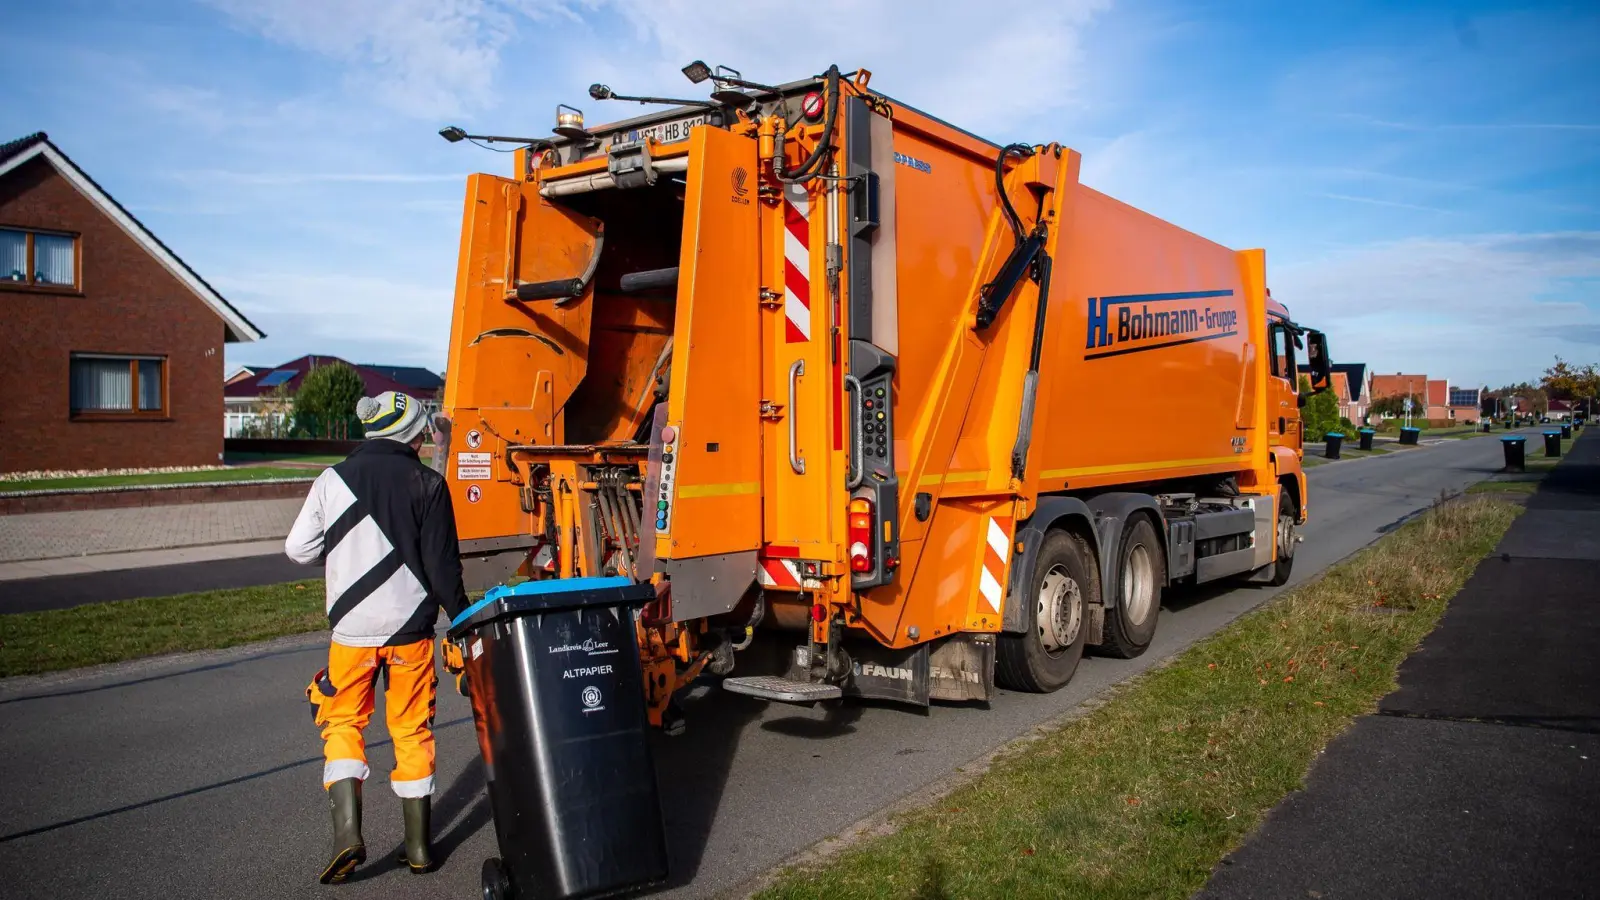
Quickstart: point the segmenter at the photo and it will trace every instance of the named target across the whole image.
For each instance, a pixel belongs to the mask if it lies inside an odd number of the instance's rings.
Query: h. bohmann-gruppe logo
[[[1233,297],[1234,290],[1222,290],[1096,297],[1089,297],[1085,359],[1096,359],[1222,338],[1238,334],[1238,312],[1234,308],[1209,304],[1203,301]]]

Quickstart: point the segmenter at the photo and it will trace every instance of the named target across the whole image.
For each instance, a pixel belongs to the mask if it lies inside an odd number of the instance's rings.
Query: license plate
[[[610,141],[612,145],[630,144],[640,142],[648,138],[652,138],[659,143],[673,143],[688,139],[691,128],[708,123],[708,115],[700,114],[676,120],[658,123],[612,134]]]

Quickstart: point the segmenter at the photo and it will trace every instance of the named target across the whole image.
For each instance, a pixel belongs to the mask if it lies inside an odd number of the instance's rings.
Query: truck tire
[[[1034,617],[1026,633],[1000,636],[997,648],[996,680],[1002,687],[1020,692],[1049,693],[1064,687],[1071,679],[1084,653],[1088,604],[1099,601],[1100,587],[1093,553],[1086,541],[1076,534],[1058,530],[1046,534],[1025,581],[1026,591],[1014,600],[1028,604]]]
[[[1141,515],[1129,522],[1123,533],[1118,556],[1117,579],[1107,600],[1104,623],[1104,637],[1098,652],[1117,658],[1131,659],[1141,655],[1149,646],[1156,632],[1162,588],[1166,581],[1165,552],[1148,517]]]
[[[1280,490],[1278,510],[1276,543],[1279,549],[1278,555],[1273,564],[1273,575],[1269,583],[1273,586],[1284,586],[1291,576],[1297,539],[1297,531],[1296,520],[1298,513],[1291,496],[1287,490]]]

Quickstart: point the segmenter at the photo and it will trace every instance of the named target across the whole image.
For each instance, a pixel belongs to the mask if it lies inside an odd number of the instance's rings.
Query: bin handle
[[[846,374],[844,378],[844,389],[854,392],[855,398],[852,413],[852,452],[850,474],[846,489],[853,490],[859,487],[864,480],[864,464],[863,411],[862,406],[863,396],[863,386],[855,376]]]
[[[792,468],[797,474],[804,475],[806,471],[805,460],[798,454],[797,439],[797,421],[798,407],[796,399],[798,378],[805,373],[804,359],[797,359],[789,368],[789,405],[790,403],[788,430],[789,442],[789,461]]]

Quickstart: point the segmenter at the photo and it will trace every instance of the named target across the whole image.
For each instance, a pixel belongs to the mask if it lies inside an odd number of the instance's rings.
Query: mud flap
[[[843,686],[844,696],[879,699],[924,706],[930,703],[930,654],[928,645],[902,649],[886,647],[869,640],[846,641],[846,647],[851,659],[851,676]]]
[[[956,701],[988,701],[993,693],[996,644],[993,635],[959,634],[937,642],[930,656],[930,697],[937,700]]]

